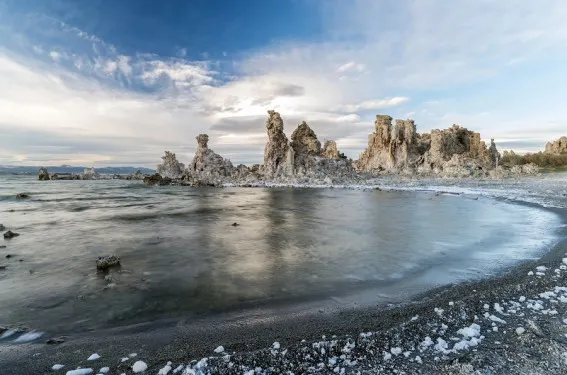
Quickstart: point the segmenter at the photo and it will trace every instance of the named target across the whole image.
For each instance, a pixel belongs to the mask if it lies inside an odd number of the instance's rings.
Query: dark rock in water
[[[152,186],[159,185],[161,186],[170,184],[171,183],[171,179],[167,177],[163,177],[159,174],[155,174],[150,176],[146,176],[143,180],[144,184],[148,186]]]
[[[239,226],[240,224],[235,222],[231,224],[233,227]]]
[[[5,239],[9,239],[19,236],[20,234],[10,231],[6,231],[8,232],[5,232],[3,236],[4,236]]]
[[[11,254],[7,254],[6,257],[8,259],[12,257],[12,255]]]
[[[16,198],[20,199],[29,198],[29,194],[23,193],[18,193],[16,196]]]
[[[8,246],[4,245],[0,245],[0,249],[6,248]]]
[[[38,172],[38,179],[41,181],[49,180],[51,179],[49,173],[47,169],[43,167],[41,167]]]
[[[51,338],[46,341],[46,344],[61,344],[65,342],[66,341],[64,337],[58,337],[54,338]]]
[[[120,258],[114,255],[110,255],[112,256],[105,256],[99,257],[96,261],[96,265],[98,270],[105,270],[112,267],[119,266],[120,264]]]
[[[6,268],[6,266],[2,265],[0,265],[0,270],[5,270]]]
[[[6,227],[2,224],[0,224],[0,231],[2,231],[6,229]]]

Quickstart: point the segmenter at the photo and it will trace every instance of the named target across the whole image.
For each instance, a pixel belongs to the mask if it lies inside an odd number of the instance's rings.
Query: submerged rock
[[[177,160],[175,153],[170,152],[165,150],[165,155],[162,157],[163,163],[157,166],[157,174],[158,174],[165,178],[174,179],[178,179],[183,177],[184,170],[185,166]]]
[[[24,193],[18,193],[16,196],[17,199],[23,199],[31,197],[28,195],[30,194]]]
[[[48,171],[47,168],[43,167],[41,167],[38,172],[38,178],[41,182],[42,181],[50,180],[50,176]]]
[[[13,232],[9,230],[3,234],[3,237],[6,239],[11,239],[15,237],[20,236],[20,234],[18,233]]]
[[[550,154],[558,155],[567,154],[567,136],[563,136],[556,140],[551,142],[547,143],[545,147],[545,153]]]
[[[120,264],[120,258],[114,255],[110,255],[112,256],[102,256],[97,258],[96,262],[96,266],[98,270],[105,270],[111,267],[119,266]]]
[[[0,224],[0,231],[2,231],[6,229],[6,227],[2,224]]]

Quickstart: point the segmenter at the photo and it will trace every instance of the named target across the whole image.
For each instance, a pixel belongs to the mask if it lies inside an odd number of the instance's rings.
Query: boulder
[[[545,151],[544,152],[548,154],[558,155],[567,154],[567,136],[564,136],[552,142],[547,143],[545,147]]]
[[[288,177],[293,175],[294,157],[294,152],[284,132],[284,126],[283,121],[279,113],[272,110],[268,111],[269,118],[266,122],[266,126],[268,137],[264,152],[264,167],[263,171],[266,179],[271,179],[279,177]]]
[[[156,174],[144,177],[143,181],[145,185],[149,186],[160,185],[166,185],[171,182],[171,179],[162,177],[160,174],[156,173]]]
[[[112,256],[102,256],[97,258],[96,262],[96,266],[98,270],[105,270],[111,268],[111,267],[120,266],[120,258],[114,255],[110,255]]]
[[[199,186],[219,186],[226,182],[230,182],[235,169],[230,160],[224,158],[207,147],[209,138],[207,134],[201,134],[196,137],[198,146],[192,162],[185,172],[185,179],[190,185]],[[245,173],[244,169],[240,166],[239,173]]]
[[[177,160],[175,153],[170,152],[165,150],[165,155],[162,157],[163,163],[157,166],[157,174],[161,175],[162,177],[171,179],[173,180],[178,179],[183,177],[185,166]]]
[[[3,234],[4,239],[11,239],[15,237],[20,236],[20,235],[21,234],[10,231],[8,231]]]
[[[50,176],[48,171],[47,168],[43,167],[41,167],[38,172],[38,179],[41,181],[45,181],[50,180]]]
[[[23,193],[18,193],[16,196],[17,199],[25,199],[30,197],[29,194]]]

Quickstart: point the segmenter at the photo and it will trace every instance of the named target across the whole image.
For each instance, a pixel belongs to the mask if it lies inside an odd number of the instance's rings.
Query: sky
[[[347,156],[354,158],[365,148],[377,113],[415,121],[419,133],[459,124],[478,132],[487,141],[494,138],[500,150],[511,149],[521,153],[542,150],[546,142],[567,134],[567,0],[528,1],[466,0],[273,0],[166,0],[0,0],[0,165],[156,166],[165,150],[175,152],[182,163],[192,160],[198,133],[210,134],[209,147],[236,163],[261,163],[266,139],[265,119],[270,108],[281,113],[288,136],[305,119],[321,140],[333,139]]]

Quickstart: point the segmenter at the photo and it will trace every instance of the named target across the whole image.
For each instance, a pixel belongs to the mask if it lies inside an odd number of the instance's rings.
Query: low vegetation
[[[529,153],[522,155],[515,154],[513,151],[504,151],[504,152],[499,164],[509,166],[522,165],[532,163],[542,168],[554,169],[561,168],[567,168],[567,154],[552,154],[543,152],[533,153]]]

